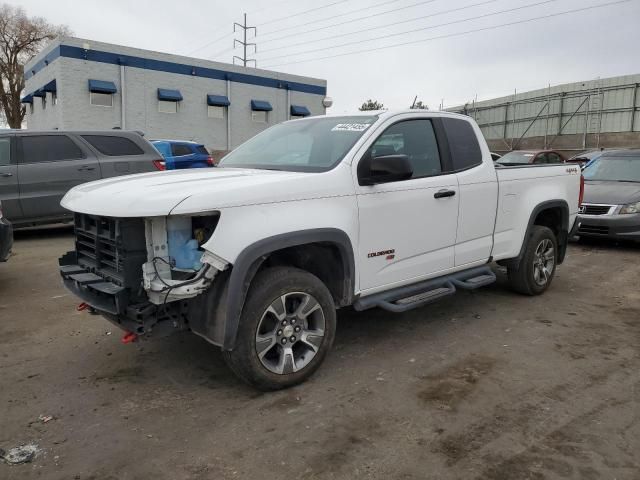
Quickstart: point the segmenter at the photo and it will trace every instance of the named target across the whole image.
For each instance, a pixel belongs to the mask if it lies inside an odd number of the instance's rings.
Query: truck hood
[[[640,183],[636,182],[597,181],[585,181],[584,203],[589,203],[615,205],[626,204],[640,201]]]
[[[337,188],[318,180],[324,173],[309,173],[227,168],[210,168],[206,169],[190,169],[148,173],[105,179],[76,186],[65,195],[61,202],[63,207],[74,212],[117,217],[139,217],[164,216],[173,213],[195,213],[229,207],[266,203],[289,201],[344,194]]]

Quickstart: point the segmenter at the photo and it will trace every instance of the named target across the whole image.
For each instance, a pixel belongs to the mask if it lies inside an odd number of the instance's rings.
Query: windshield
[[[640,154],[639,156],[609,157],[601,157],[593,161],[583,172],[585,180],[617,181],[640,182]]]
[[[595,151],[585,152],[573,156],[568,160],[574,160],[579,158],[582,159],[586,159],[590,160],[596,157],[601,155],[605,152],[598,150]]]
[[[517,151],[512,151],[499,158],[497,162],[501,164],[526,164],[530,163],[534,156],[533,153]]]
[[[377,120],[377,116],[345,116],[343,117],[317,117],[309,119],[279,124],[266,130],[243,144],[223,158],[220,163],[219,167],[247,168],[307,172],[322,172],[330,170],[339,163],[364,132]]]

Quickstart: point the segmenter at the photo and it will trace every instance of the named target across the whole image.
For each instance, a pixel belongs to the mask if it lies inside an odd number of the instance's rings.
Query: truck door
[[[15,146],[15,140],[13,135],[8,135],[0,137],[0,199],[2,206],[4,216],[11,221],[17,221],[21,219],[22,215],[19,202],[18,177]]]
[[[491,254],[497,208],[498,186],[495,168],[488,148],[484,156],[478,140],[482,132],[470,122],[464,119],[444,117],[442,121],[449,148],[451,160],[451,169],[456,172],[459,188],[459,213],[455,251],[455,265],[457,269],[466,266],[470,267],[487,262]]]
[[[380,156],[394,154],[407,154],[413,168],[412,179],[369,186],[355,185],[359,211],[359,242],[358,261],[361,290],[375,290],[394,285],[401,285],[446,272],[454,267],[454,249],[458,216],[458,185],[455,173],[447,173],[443,165],[443,155],[432,119],[409,117],[389,125],[373,142],[364,155]]]
[[[63,134],[49,134],[45,135],[23,135],[18,137],[22,153],[18,167],[20,182],[20,202],[24,217],[32,219],[63,216],[70,213],[61,207],[60,202],[65,193],[74,186],[100,178],[100,167],[96,158],[85,148],[81,148],[70,136]]]

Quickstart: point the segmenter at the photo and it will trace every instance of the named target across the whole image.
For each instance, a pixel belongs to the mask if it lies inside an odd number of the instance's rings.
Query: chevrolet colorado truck
[[[422,111],[384,111],[293,120],[271,127],[227,154],[217,168],[148,173],[103,180],[77,186],[67,193],[61,204],[75,214],[75,249],[59,259],[63,283],[91,309],[126,331],[125,340],[187,328],[222,349],[226,362],[238,376],[256,388],[270,391],[303,382],[318,368],[333,344],[336,326],[336,309],[351,306],[358,310],[379,307],[395,313],[417,308],[462,289],[473,289],[495,282],[492,261],[505,266],[513,289],[527,295],[541,294],[550,286],[556,269],[565,257],[568,236],[574,227],[582,194],[580,169],[573,165],[495,166],[479,127],[468,116]]]

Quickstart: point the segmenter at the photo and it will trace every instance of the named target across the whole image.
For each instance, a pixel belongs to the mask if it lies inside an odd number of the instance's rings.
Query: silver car
[[[22,226],[51,223],[69,220],[74,216],[60,206],[60,201],[67,191],[79,184],[104,178],[157,170],[163,159],[158,151],[137,132],[113,130],[104,132],[100,131],[75,132],[51,131],[7,130],[0,133],[0,199],[5,217],[15,226]]]
[[[585,180],[584,198],[579,217],[580,225],[577,232],[578,236],[599,237],[640,241],[640,149],[634,150],[617,150],[604,152],[601,156],[593,160],[583,172]]]

